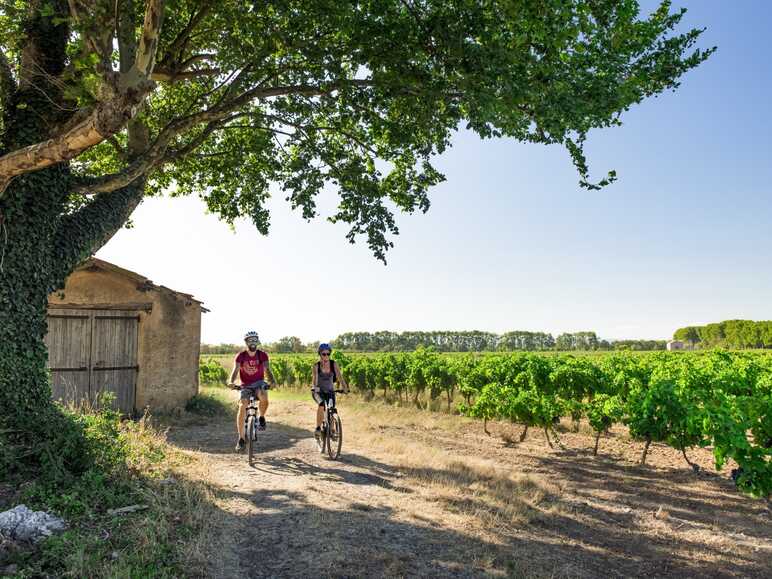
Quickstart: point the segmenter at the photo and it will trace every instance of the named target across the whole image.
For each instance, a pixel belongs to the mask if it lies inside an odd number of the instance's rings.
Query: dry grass
[[[468,518],[478,532],[495,537],[503,530],[512,530],[531,521],[541,513],[557,508],[557,501],[561,494],[559,486],[538,475],[524,475],[504,468],[493,461],[480,457],[466,457],[461,461],[453,440],[472,427],[479,427],[479,423],[467,418],[413,408],[399,407],[381,402],[367,402],[352,396],[341,402],[348,448],[368,449],[368,453],[386,462],[400,473],[402,484],[420,488],[423,495],[447,510]],[[416,440],[411,434],[416,431],[426,434],[427,440]]]
[[[601,440],[600,456],[592,457],[593,436],[583,423],[575,433],[570,420],[558,428],[566,448],[550,450],[538,428],[520,444],[521,425],[490,423],[493,436],[484,435],[481,423],[462,417],[341,395],[339,405],[344,427],[343,457],[337,462],[318,455],[310,435],[316,410],[305,389],[272,391],[267,442],[254,469],[232,452],[232,414],[200,427],[187,427],[173,438],[195,458],[182,470],[199,480],[214,481],[219,490],[213,500],[224,520],[216,525],[220,537],[248,536],[239,544],[209,549],[210,575],[237,576],[248,572],[261,557],[246,546],[266,532],[277,538],[267,576],[336,576],[343,568],[348,576],[441,576],[484,577],[714,576],[767,577],[772,546],[769,522],[753,502],[739,496],[725,479],[709,470],[711,458],[707,449],[693,452],[702,469],[698,477],[682,466],[682,457],[663,445],[653,446],[650,467],[635,466],[640,450],[619,428]],[[328,539],[323,552],[307,548],[303,538],[322,534]]]

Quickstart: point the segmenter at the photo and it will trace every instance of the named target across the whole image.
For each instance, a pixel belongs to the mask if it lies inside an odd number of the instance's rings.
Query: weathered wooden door
[[[138,370],[137,357],[138,325],[139,317],[136,311],[79,309],[75,310],[49,310],[49,330],[46,340],[49,351],[49,365],[52,376],[53,397],[69,403],[98,405],[102,392],[114,393],[113,407],[127,413],[133,413],[135,406],[136,379]]]
[[[51,372],[53,397],[66,403],[78,405],[89,399],[91,344],[91,318],[88,312],[62,310],[56,313],[48,313],[48,331],[46,342],[49,354],[48,364]]]

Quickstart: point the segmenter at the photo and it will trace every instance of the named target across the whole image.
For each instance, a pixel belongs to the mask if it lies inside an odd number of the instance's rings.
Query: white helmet
[[[253,330],[251,330],[245,333],[244,339],[245,341],[253,339],[259,342],[259,337],[257,332]]]

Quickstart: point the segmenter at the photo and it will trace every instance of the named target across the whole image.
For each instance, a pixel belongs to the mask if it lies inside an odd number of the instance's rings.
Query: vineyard
[[[561,445],[557,425],[561,418],[570,418],[576,426],[585,419],[595,432],[594,453],[598,454],[603,435],[615,424],[626,424],[631,437],[644,443],[640,462],[645,463],[650,443],[664,443],[680,451],[691,468],[698,469],[687,457],[690,447],[711,447],[718,470],[732,460],[738,467],[731,472],[739,489],[752,496],[767,497],[772,493],[772,354],[727,352],[578,355],[503,354],[459,355],[441,354],[427,348],[410,353],[359,355],[333,353],[353,388],[367,398],[378,396],[419,406],[442,405],[483,421],[504,420],[522,425],[521,441],[531,428],[540,430],[550,446]],[[272,367],[279,383],[302,386],[310,383],[314,355],[272,355]],[[216,376],[218,363],[202,364],[202,381],[224,380],[224,372]]]

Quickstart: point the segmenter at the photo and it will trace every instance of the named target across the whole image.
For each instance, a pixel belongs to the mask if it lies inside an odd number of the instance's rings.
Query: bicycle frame
[[[254,395],[250,395],[249,402],[245,410],[244,427],[245,441],[247,437],[247,427],[250,417],[254,417],[256,421],[258,418],[258,413],[259,409],[257,403],[257,399]],[[255,440],[256,438],[256,432],[255,434]]]
[[[342,428],[340,418],[337,412],[336,405],[332,397],[328,397],[324,402],[324,410],[321,429],[321,439],[316,441],[320,446],[321,453],[326,448],[331,458],[336,459],[339,455],[342,442]],[[334,430],[334,434],[331,434],[331,424],[337,420]],[[346,391],[336,389],[333,393],[347,393]],[[333,449],[333,442],[332,438],[334,438],[337,447]]]
[[[243,437],[246,443],[249,464],[252,465],[256,445],[258,436],[257,434],[258,430],[259,416],[258,397],[255,396],[254,389],[250,393],[245,411],[243,430]],[[242,390],[238,386],[232,385],[235,390]]]

